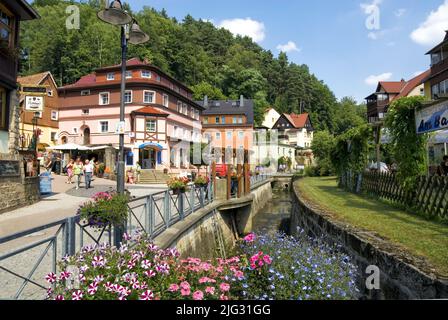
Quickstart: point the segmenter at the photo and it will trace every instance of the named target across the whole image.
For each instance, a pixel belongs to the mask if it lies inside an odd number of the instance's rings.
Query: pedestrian
[[[50,156],[47,156],[44,162],[44,168],[46,169],[48,173],[51,173],[52,169],[52,164],[53,164],[52,160]]]
[[[91,186],[92,177],[94,169],[94,167],[92,163],[88,160],[86,160],[85,163],[83,170],[84,171],[85,179],[85,185],[86,189],[89,189]]]
[[[135,184],[135,181],[134,172],[132,168],[129,168],[128,172],[127,170],[128,182],[130,184]]]
[[[74,165],[74,161],[75,160],[71,159],[70,160],[66,167],[67,173],[67,184],[72,184],[73,173]]]
[[[448,176],[448,155],[445,155],[443,158],[443,160],[439,166],[438,169],[438,174],[441,176]]]
[[[141,167],[140,163],[141,162],[137,161],[135,169],[137,183],[140,183]]]
[[[78,190],[80,186],[81,178],[83,171],[83,165],[80,158],[78,158],[73,166],[73,173],[76,178],[76,184],[77,182],[76,190]]]

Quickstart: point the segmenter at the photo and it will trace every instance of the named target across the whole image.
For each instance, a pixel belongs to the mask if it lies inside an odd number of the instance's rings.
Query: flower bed
[[[248,235],[240,245],[241,255],[227,259],[216,259],[212,261],[202,261],[196,258],[180,259],[178,250],[173,249],[161,250],[154,245],[142,234],[136,234],[133,238],[125,236],[125,243],[118,249],[105,245],[84,247],[80,253],[61,262],[59,266],[63,271],[60,275],[50,274],[45,278],[53,286],[48,291],[48,299],[69,300],[176,300],[283,299],[348,299],[357,297],[353,278],[355,271],[348,258],[317,242],[311,243],[304,237],[298,241],[282,236],[262,236]],[[76,266],[79,271],[79,286],[74,289],[67,289],[66,280],[72,281],[74,276],[70,274],[69,266]]]

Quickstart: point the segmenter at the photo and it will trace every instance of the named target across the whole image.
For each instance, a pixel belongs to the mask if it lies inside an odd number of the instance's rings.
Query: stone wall
[[[448,281],[438,279],[434,276],[423,272],[413,265],[405,261],[410,260],[398,256],[387,242],[371,234],[363,233],[332,219],[329,215],[322,212],[302,199],[298,190],[294,187],[293,198],[293,208],[291,216],[291,235],[296,235],[298,226],[303,229],[311,236],[316,237],[324,236],[325,240],[333,244],[339,244],[347,254],[351,256],[358,267],[358,286],[365,298],[374,299],[435,299],[448,298]],[[367,290],[365,283],[368,276],[365,272],[369,265],[377,266],[380,270],[380,290]]]

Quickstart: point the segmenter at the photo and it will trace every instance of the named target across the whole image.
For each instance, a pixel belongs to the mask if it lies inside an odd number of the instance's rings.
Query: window
[[[157,82],[161,82],[161,78],[158,74],[156,77]]]
[[[103,92],[105,93],[100,93],[99,96],[99,104],[102,105],[108,105],[109,103],[110,93],[108,92]]]
[[[81,96],[85,96],[90,95],[90,90],[82,90],[81,92]]]
[[[41,119],[42,117],[42,112],[40,111],[38,111],[33,113],[36,115],[34,116]]]
[[[82,115],[89,115],[89,109],[83,109],[82,111]]]
[[[10,15],[0,8],[0,42],[2,47],[7,47],[9,48],[13,46],[13,26],[14,24],[12,15]]]
[[[241,115],[238,120],[238,123],[241,124],[243,123],[243,118]]]
[[[188,108],[187,104],[183,104],[183,112],[182,113],[186,115],[188,115]]]
[[[199,120],[200,116],[199,118],[199,110],[195,110],[195,119],[198,120]]]
[[[216,139],[220,140],[221,138],[221,133],[216,133],[215,138],[216,136]]]
[[[149,132],[156,132],[156,120],[146,120],[146,131]]]
[[[126,71],[125,78],[126,76],[126,79],[132,78],[132,71]]]
[[[144,91],[144,103],[155,103],[155,92],[153,91]]]
[[[224,116],[221,117],[222,124],[225,124],[226,122],[226,120]]]
[[[232,140],[232,135],[233,135],[231,131],[227,132],[227,140],[230,141]]]
[[[0,88],[0,129],[7,129],[6,120],[6,91],[4,88]]]
[[[109,132],[109,122],[107,121],[100,121],[99,124],[99,130],[101,133],[105,133]]]
[[[203,119],[203,123],[206,124],[208,124],[208,117],[204,117]]]
[[[124,99],[124,103],[128,104],[131,103],[132,103],[132,90],[127,90],[126,92],[125,90]]]
[[[163,104],[165,107],[169,107],[169,96],[165,94],[163,96]]]
[[[76,127],[72,129],[73,134],[78,134],[78,127],[77,129]]]
[[[56,133],[57,134],[56,132],[55,132],[51,132],[51,141],[57,141]]]
[[[57,121],[58,119],[58,111],[56,111],[52,110],[51,113],[51,120]]]
[[[437,94],[438,97],[439,93],[439,84],[435,84],[437,85],[433,85],[432,88],[432,94],[433,100]]]
[[[49,89],[48,91],[47,89],[47,94],[49,97],[53,97],[53,90]]]
[[[204,136],[207,141],[211,141],[211,137],[210,133],[205,133],[205,135]]]
[[[183,105],[181,101],[178,101],[177,104],[177,111],[180,113],[182,113],[182,107]]]
[[[174,126],[174,134],[173,132],[174,137],[177,137],[178,135],[178,127],[176,126]]]
[[[244,137],[244,132],[242,131],[241,130],[238,134],[239,139],[243,139]]]
[[[148,78],[148,79],[152,77],[151,71],[146,70],[142,70],[141,73],[141,77],[144,78]]]
[[[115,78],[115,74],[113,73],[108,73],[107,76],[107,80],[110,81],[114,80]]]
[[[216,117],[215,120],[216,124],[219,124],[220,122],[220,117]]]
[[[431,54],[431,65],[435,65],[439,63],[441,60],[441,54],[439,53],[435,53]]]
[[[237,122],[237,117],[233,117],[233,124],[236,124]]]

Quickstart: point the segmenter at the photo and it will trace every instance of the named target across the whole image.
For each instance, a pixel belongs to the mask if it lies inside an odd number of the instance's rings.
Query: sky
[[[408,80],[429,68],[430,58],[424,54],[442,40],[448,27],[448,0],[287,0],[228,0],[224,1],[198,0],[126,0],[135,11],[149,5],[159,10],[165,8],[169,16],[182,20],[188,13],[197,19],[209,20],[217,26],[225,28],[236,34],[248,35],[262,47],[272,51],[275,56],[281,51],[286,51],[291,61],[300,64],[307,64],[315,75],[326,83],[339,99],[345,96],[355,97],[360,103],[367,96],[375,91],[377,82],[381,80],[398,81],[402,79]]]

